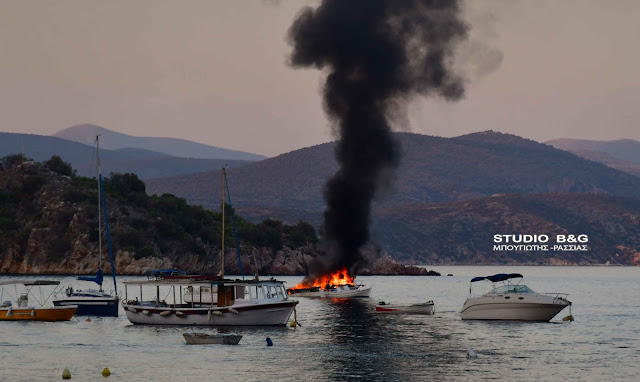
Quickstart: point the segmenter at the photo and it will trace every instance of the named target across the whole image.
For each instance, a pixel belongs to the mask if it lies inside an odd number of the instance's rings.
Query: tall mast
[[[102,245],[101,232],[101,195],[100,184],[98,181],[98,207],[99,239],[99,269],[103,268],[102,267],[102,249],[101,243]],[[97,158],[98,174],[100,177],[101,173],[100,155],[99,148],[99,136],[101,135],[96,135],[96,142]],[[100,283],[100,291],[102,291],[102,286]]]
[[[226,178],[225,169],[223,166],[222,171],[222,208],[222,233],[221,256],[221,270],[220,274],[224,279],[224,256],[225,222],[225,180]]]

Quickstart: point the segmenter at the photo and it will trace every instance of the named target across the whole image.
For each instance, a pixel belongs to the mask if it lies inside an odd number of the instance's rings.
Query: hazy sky
[[[322,110],[320,91],[323,74],[315,70],[293,70],[285,64],[290,49],[285,39],[288,27],[301,7],[314,1],[109,0],[0,0],[0,131],[50,134],[75,124],[90,123],[132,135],[177,137],[271,156],[331,140],[330,128]],[[623,138],[640,139],[640,48],[640,1],[580,1],[576,0],[472,1],[466,7],[473,42],[461,48],[457,65],[469,76],[466,98],[458,103],[446,103],[437,99],[415,99],[408,108],[408,120],[401,124],[405,130],[448,137],[489,129],[512,133],[540,141],[562,137],[609,140]]]

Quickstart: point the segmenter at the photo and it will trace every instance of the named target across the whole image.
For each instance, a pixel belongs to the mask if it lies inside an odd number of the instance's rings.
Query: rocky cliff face
[[[0,170],[0,273],[29,274],[93,274],[99,265],[98,247],[97,181],[89,179],[61,175],[38,163],[26,162]],[[221,215],[187,205],[183,200],[167,195],[150,197],[138,188],[136,179],[120,176],[105,183],[109,225],[115,258],[115,267],[118,274],[138,275],[153,269],[179,268],[199,273],[218,273],[220,269],[220,249]],[[240,250],[245,274],[254,274],[257,267],[260,274],[303,275],[307,273],[307,265],[321,253],[314,244],[315,233],[302,223],[295,226],[284,226],[275,221],[268,221],[263,225],[255,225],[236,218],[241,237],[250,238]],[[427,274],[424,269],[406,268],[387,257],[376,255],[369,268],[363,270],[362,274]],[[227,274],[240,274],[232,231],[228,229],[225,241],[225,269]],[[110,273],[108,245],[103,232],[102,260],[104,273]]]

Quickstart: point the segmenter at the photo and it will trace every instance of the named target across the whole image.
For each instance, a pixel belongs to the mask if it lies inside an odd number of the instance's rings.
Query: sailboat
[[[122,305],[130,322],[134,324],[163,325],[244,326],[285,325],[298,302],[290,299],[287,294],[283,282],[274,279],[264,280],[257,278],[251,280],[225,279],[224,268],[224,217],[226,173],[223,167],[222,240],[222,257],[220,273],[216,276],[204,275],[169,275],[141,281],[125,281],[125,298]]]
[[[66,288],[66,297],[53,301],[55,306],[63,306],[78,305],[77,315],[111,316],[118,317],[118,307],[119,299],[117,295],[117,290],[114,261],[111,243],[106,206],[102,181],[99,150],[99,134],[96,137],[96,144],[98,171],[98,222],[99,230],[98,251],[99,265],[95,276],[80,276],[76,279],[83,281],[95,282],[99,287],[99,289],[91,289],[75,290],[70,286]],[[105,292],[102,286],[103,282],[102,259],[102,235],[101,214],[103,210],[111,264],[114,290],[115,296]]]

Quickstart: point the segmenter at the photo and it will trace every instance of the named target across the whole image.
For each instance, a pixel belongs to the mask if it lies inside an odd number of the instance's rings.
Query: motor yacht
[[[466,320],[511,320],[534,321],[549,321],[565,308],[572,305],[567,299],[568,294],[560,293],[537,293],[522,283],[523,278],[522,274],[497,274],[492,276],[476,277],[471,280],[471,285],[475,282],[484,281],[491,283],[493,288],[490,292],[478,297],[471,297],[471,286],[469,297],[465,302],[461,312],[461,319]]]

